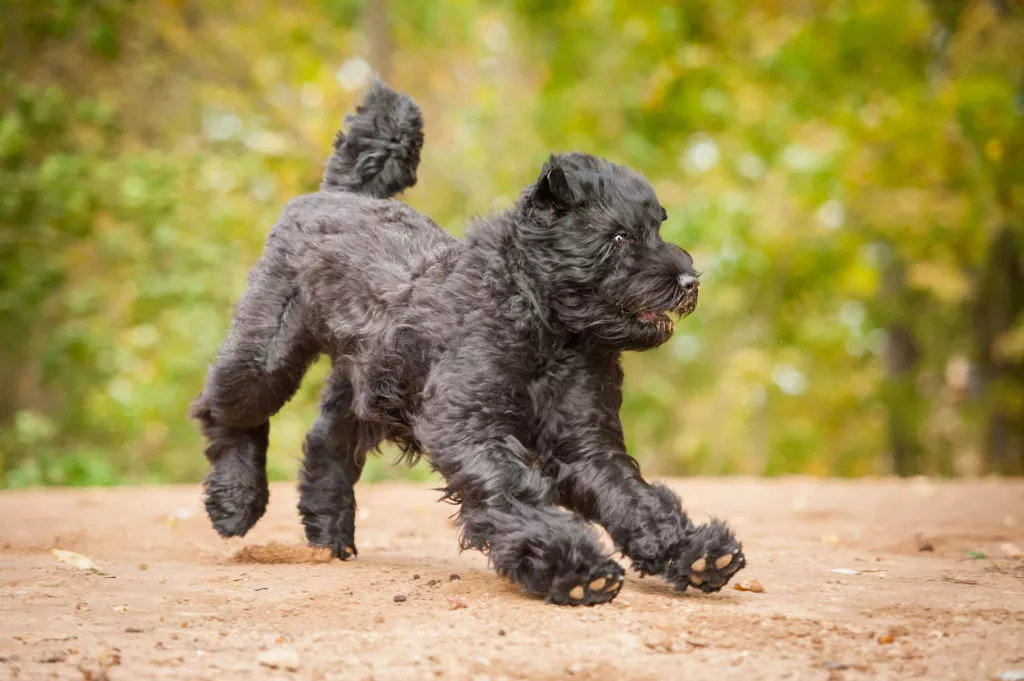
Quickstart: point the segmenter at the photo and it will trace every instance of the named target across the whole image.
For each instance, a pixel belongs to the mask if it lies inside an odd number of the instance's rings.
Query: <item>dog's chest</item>
[[[533,431],[533,441],[542,436],[543,432],[551,429],[553,421],[557,421],[568,405],[572,395],[578,389],[579,377],[582,370],[580,358],[574,354],[562,352],[553,352],[539,359],[527,388],[529,398],[528,411],[529,428]]]

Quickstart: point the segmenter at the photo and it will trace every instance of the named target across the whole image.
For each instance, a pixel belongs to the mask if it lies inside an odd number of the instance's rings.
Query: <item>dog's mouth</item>
[[[640,325],[649,328],[657,330],[659,336],[670,336],[674,330],[674,322],[669,313],[667,312],[655,310],[647,310],[636,315],[636,318]]]

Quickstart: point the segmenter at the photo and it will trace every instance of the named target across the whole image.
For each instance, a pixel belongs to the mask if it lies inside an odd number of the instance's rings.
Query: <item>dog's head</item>
[[[543,279],[557,318],[575,332],[584,334],[605,346],[626,350],[650,349],[664,343],[673,334],[673,315],[687,316],[697,307],[699,278],[690,255],[678,246],[663,241],[658,230],[667,216],[649,182],[628,168],[586,154],[574,153],[550,157],[536,182],[527,189],[519,201],[529,217],[519,229],[519,239],[536,273]]]

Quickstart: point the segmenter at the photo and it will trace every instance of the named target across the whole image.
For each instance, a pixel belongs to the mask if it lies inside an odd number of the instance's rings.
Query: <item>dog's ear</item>
[[[559,164],[557,158],[552,155],[545,165],[537,182],[535,197],[539,203],[562,209],[567,209],[576,205],[578,201],[575,193],[570,185],[563,168]]]

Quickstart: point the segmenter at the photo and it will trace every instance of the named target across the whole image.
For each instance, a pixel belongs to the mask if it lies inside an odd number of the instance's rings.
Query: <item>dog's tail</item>
[[[376,81],[352,114],[347,115],[344,122],[349,132],[339,131],[334,139],[332,155],[328,161],[320,187],[321,191],[345,191],[386,198],[416,184],[416,174],[424,137],[422,115],[418,105],[407,95],[396,92],[380,81]]]

